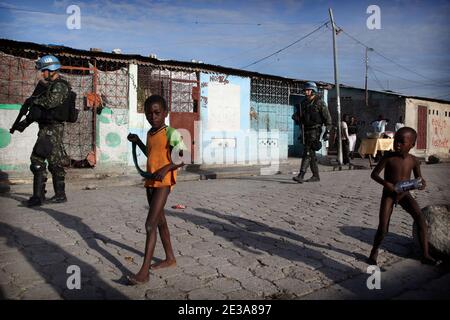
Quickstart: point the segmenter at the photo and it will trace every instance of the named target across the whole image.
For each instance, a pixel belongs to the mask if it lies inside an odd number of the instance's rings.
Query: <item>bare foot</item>
[[[145,276],[144,276],[137,274],[135,275],[127,276],[127,279],[129,283],[129,285],[141,285],[147,283],[149,280],[149,275]]]
[[[176,260],[174,259],[167,260],[166,258],[166,260],[153,264],[150,267],[150,269],[154,270],[168,267],[172,267],[176,266]]]
[[[372,250],[370,255],[368,259],[367,258],[367,263],[370,265],[377,265],[377,261],[378,251],[376,250]]]
[[[436,260],[430,256],[424,256],[421,260],[422,264],[430,265],[435,266],[439,265],[443,261],[437,260]]]

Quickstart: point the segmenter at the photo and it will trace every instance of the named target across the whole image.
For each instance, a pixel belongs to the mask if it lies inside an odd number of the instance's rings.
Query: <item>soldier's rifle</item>
[[[39,81],[39,82],[35,89],[33,93],[29,98],[25,100],[24,104],[21,107],[18,115],[12,126],[9,131],[12,135],[16,130],[25,129],[20,125],[22,117],[27,115],[28,112],[30,108],[33,104],[35,99],[45,92],[47,88],[47,84],[42,81]]]

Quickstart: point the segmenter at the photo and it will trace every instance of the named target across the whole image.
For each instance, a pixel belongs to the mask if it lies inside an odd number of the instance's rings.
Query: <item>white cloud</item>
[[[311,2],[290,0],[280,1],[219,2],[191,1],[150,1],[138,0],[134,2],[101,0],[97,1],[77,1],[82,13],[82,30],[68,30],[65,25],[66,16],[65,9],[74,1],[66,0],[55,0],[47,11],[62,12],[60,16],[52,16],[11,11],[12,23],[0,23],[0,36],[10,38],[41,43],[58,43],[82,49],[98,46],[106,51],[119,47],[125,53],[136,53],[145,55],[155,53],[162,58],[178,60],[189,60],[193,58],[210,63],[221,63],[233,67],[242,67],[281,48],[314,29],[320,20],[327,18],[329,1],[319,1],[313,5],[325,7],[323,16],[309,16]],[[393,4],[382,3],[382,30],[368,30],[365,25],[366,13],[358,6],[358,15],[348,11],[344,17],[339,6],[335,13],[338,24],[351,34],[396,61],[433,79],[448,79],[450,41],[447,35],[449,27],[449,4],[440,4],[435,8],[427,8],[420,17],[414,17],[426,4],[422,1],[417,2],[415,7],[411,7],[411,2],[401,0]],[[255,71],[297,78],[333,81],[331,31],[327,29],[319,32],[289,49],[252,67]],[[364,48],[341,33],[338,37],[339,60],[342,79],[359,85],[364,71]],[[387,72],[401,75],[406,78],[420,81],[425,80],[397,67],[372,52],[369,62]],[[379,73],[380,81],[386,81],[388,77]],[[397,79],[404,88],[409,83]]]

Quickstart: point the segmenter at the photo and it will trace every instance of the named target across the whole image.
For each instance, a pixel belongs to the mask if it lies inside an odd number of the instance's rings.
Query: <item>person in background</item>
[[[342,118],[341,127],[341,135],[342,145],[343,163],[344,165],[349,163],[349,135],[348,130],[349,116],[348,114],[344,114]]]
[[[327,141],[329,137],[329,131],[332,125],[331,117],[328,108],[323,99],[318,93],[318,89],[316,83],[312,82],[307,82],[304,88],[305,98],[300,105],[292,117],[296,124],[300,125],[303,130],[304,144],[304,152],[302,158],[299,174],[291,179],[299,183],[308,182],[316,182],[320,181],[316,152],[320,150],[322,145],[320,140]],[[313,175],[309,180],[303,180],[307,171],[309,165]],[[326,127],[325,131],[322,135],[322,126]]]
[[[377,119],[378,120],[374,120],[371,124],[374,130],[374,132],[379,133],[380,135],[385,132],[385,130],[386,126],[389,121],[389,119],[385,119],[383,115],[380,114]]]
[[[39,125],[38,137],[30,157],[30,169],[33,174],[33,194],[27,202],[27,206],[31,207],[43,205],[45,201],[56,203],[62,203],[67,201],[65,189],[65,177],[64,162],[66,155],[63,141],[65,122],[74,122],[69,117],[70,105],[75,103],[71,94],[71,87],[69,83],[59,75],[59,71],[62,66],[58,58],[52,55],[46,55],[36,61],[36,69],[41,72],[42,78],[32,95],[24,104],[24,110],[29,108],[29,112],[24,120],[18,121],[27,110],[21,111],[16,121],[10,131],[12,134],[15,130],[22,132],[30,125],[35,122]],[[52,177],[55,194],[51,199],[45,199],[45,189],[47,178],[47,164]]]
[[[353,116],[350,117],[350,122],[348,125],[349,143],[349,147],[350,159],[354,160],[354,154],[357,137],[358,129],[356,122],[356,118]]]
[[[398,121],[395,125],[395,132],[396,132],[401,128],[405,126],[405,124],[403,122],[403,118],[404,117],[400,116]]]

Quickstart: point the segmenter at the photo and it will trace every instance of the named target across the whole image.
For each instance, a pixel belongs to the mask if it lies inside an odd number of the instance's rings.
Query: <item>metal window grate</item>
[[[251,100],[255,102],[262,103],[269,103],[274,104],[289,105],[289,94],[301,94],[303,90],[303,84],[299,83],[266,79],[251,79]]]
[[[22,104],[32,93],[40,78],[39,73],[35,69],[35,64],[33,60],[25,57],[19,57],[0,51],[0,103],[5,104]],[[37,55],[32,58],[36,59]]]
[[[193,87],[198,86],[197,76],[195,72],[187,72],[175,71],[156,69],[150,66],[140,65],[138,67],[138,112],[143,113],[144,111],[144,103],[147,98],[153,94],[158,94],[165,98],[168,103],[169,110],[172,112],[193,112],[195,104],[192,95],[193,91]]]
[[[156,94],[162,96],[169,104],[170,91],[169,87],[170,83],[170,72],[165,70],[155,69],[153,67],[144,65],[138,65],[138,102],[137,111],[140,113],[144,113],[144,104],[146,99],[151,95]]]
[[[101,95],[104,101],[103,101],[106,106],[110,108],[121,109],[128,109],[129,85],[129,78],[128,65],[119,62],[107,61],[94,61],[98,73],[97,86],[97,93]]]
[[[251,79],[251,100],[255,102],[263,103],[282,104],[289,104],[289,88],[287,84],[280,81],[271,80],[265,79]]]

